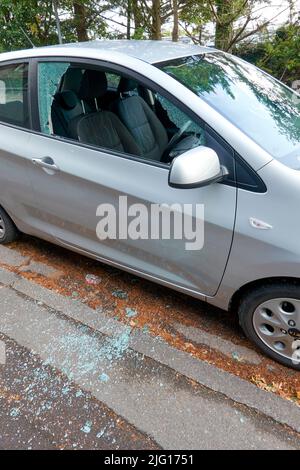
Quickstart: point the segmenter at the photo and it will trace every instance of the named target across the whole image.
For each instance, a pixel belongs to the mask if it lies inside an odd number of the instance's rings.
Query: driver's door
[[[49,236],[55,241],[63,245],[141,274],[169,285],[175,285],[193,293],[211,296],[215,294],[221,281],[230,251],[235,217],[236,195],[236,186],[231,182],[211,185],[203,188],[185,189],[174,189],[168,185],[169,166],[124,155],[109,149],[85,146],[76,141],[58,139],[54,136],[38,133],[32,134],[30,145],[33,160],[48,156],[57,168],[51,171],[33,164],[31,168],[32,182],[40,210],[40,235]],[[115,208],[117,215],[124,219],[128,214],[128,210],[133,212],[138,209],[135,203],[144,205],[139,218],[143,225],[151,226],[151,204],[186,205],[184,211],[188,213],[191,204],[193,208],[193,223],[202,229],[203,213],[195,210],[196,204],[204,206],[204,242],[203,247],[200,239],[200,249],[187,249],[186,243],[191,240],[171,238],[166,240],[161,238],[134,239],[126,234],[113,239],[100,240],[96,233],[103,230],[99,209],[102,204],[109,204]],[[203,127],[201,137],[206,144],[215,148],[222,159],[226,160],[232,177],[234,161],[231,149],[214,134]],[[174,106],[170,118],[182,116],[182,112]],[[120,196],[127,196],[127,210],[120,202]],[[40,100],[41,116],[47,116],[46,112],[41,110],[42,100]],[[43,94],[43,83],[39,82],[39,90]],[[134,219],[131,214],[128,218],[128,224]],[[178,120],[175,126],[180,127]],[[117,225],[121,222],[118,216]]]

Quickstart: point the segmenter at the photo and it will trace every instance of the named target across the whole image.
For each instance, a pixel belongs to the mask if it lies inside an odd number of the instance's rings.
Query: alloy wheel
[[[280,298],[268,300],[258,306],[255,310],[253,316],[253,325],[256,333],[264,344],[270,348],[274,352],[290,360],[295,364],[300,364],[300,300],[291,298]]]
[[[0,239],[4,238],[6,232],[5,223],[1,215],[0,216]]]

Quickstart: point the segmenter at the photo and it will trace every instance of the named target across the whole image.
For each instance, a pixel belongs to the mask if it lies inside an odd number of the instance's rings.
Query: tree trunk
[[[153,0],[152,3],[152,16],[151,35],[151,39],[158,40],[160,40],[162,36],[161,35],[161,9],[160,0]]]
[[[215,37],[215,44],[216,48],[226,51],[228,50],[228,46],[231,41],[233,33],[233,23],[229,20],[231,9],[231,0],[216,0],[217,12],[216,30]]]
[[[174,42],[178,42],[179,36],[179,24],[178,5],[178,0],[173,0],[173,22],[172,41]]]
[[[140,4],[139,4],[138,0],[130,0],[131,2],[131,7],[134,24],[134,33],[133,38],[136,39],[142,39],[143,37],[144,26],[143,15]]]
[[[295,17],[295,4],[294,0],[290,0],[288,1],[289,5],[289,23],[292,24],[293,24]]]
[[[132,8],[132,4],[131,0],[127,0],[127,39],[130,40],[131,38],[131,20]]]
[[[201,24],[200,26],[199,24],[198,40],[199,45],[202,45],[202,41],[203,29],[203,25]]]
[[[74,15],[75,25],[78,41],[88,41],[87,23],[86,20],[86,11],[84,3],[79,1],[74,1],[73,3],[74,11]]]
[[[59,44],[61,44],[63,43],[63,39],[62,36],[60,20],[58,10],[58,4],[57,0],[54,0],[53,5],[55,18],[56,22],[57,32]]]

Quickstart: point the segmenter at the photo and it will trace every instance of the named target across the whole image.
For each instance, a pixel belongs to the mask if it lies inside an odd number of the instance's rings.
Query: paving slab
[[[27,265],[20,268],[21,273],[22,272],[30,272],[38,274],[52,279],[61,277],[63,274],[62,272],[44,263],[32,261]]]
[[[0,245],[0,263],[16,267],[29,263],[30,259],[30,258],[22,256],[17,250],[11,249],[6,247],[2,245]]]
[[[79,321],[87,325],[92,328],[96,329],[101,333],[110,335],[115,333],[124,331],[124,325],[117,321],[106,316],[102,309],[92,309],[78,300],[66,297],[54,291],[45,288],[39,285],[21,277],[15,277],[14,279],[13,286],[15,290],[57,311],[61,312],[76,321]],[[3,270],[0,269],[0,283],[3,279],[3,284],[5,284],[5,278],[6,274],[4,271],[4,277],[2,279]]]
[[[258,365],[261,363],[261,358],[255,351],[243,346],[235,344],[227,340],[220,337],[194,327],[187,326],[179,323],[174,323],[173,325],[176,330],[181,334],[185,336],[185,338],[198,344],[201,344],[220,352],[228,357],[234,358],[240,362]]]
[[[9,271],[5,269],[0,268],[0,283],[6,286],[10,286],[11,285],[19,279],[19,276],[13,272]]]

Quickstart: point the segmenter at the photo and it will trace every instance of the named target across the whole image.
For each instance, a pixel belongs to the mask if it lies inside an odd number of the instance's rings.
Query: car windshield
[[[298,94],[275,79],[254,66],[240,59],[221,52],[214,52],[200,55],[186,57],[158,64],[158,67],[185,85],[229,120],[274,157],[281,160],[286,165],[295,168],[300,168],[300,98]]]

